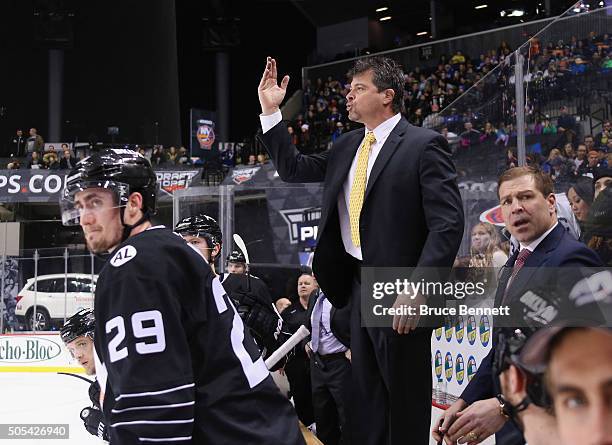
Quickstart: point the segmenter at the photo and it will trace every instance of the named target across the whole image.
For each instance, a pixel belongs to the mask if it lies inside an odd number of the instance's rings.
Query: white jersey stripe
[[[138,437],[139,441],[146,442],[163,442],[178,441],[182,441],[191,440],[193,436],[189,436],[185,437],[181,437],[161,438],[156,438]]]
[[[177,424],[194,423],[194,418],[190,419],[172,420],[163,421],[151,420],[130,421],[124,422],[120,422],[109,425],[112,427],[116,427],[125,425],[144,424],[155,424],[153,425],[160,424],[158,425],[167,424]]]
[[[133,407],[117,410],[113,408],[111,412],[115,414],[121,413],[129,411],[139,410],[154,409],[171,408],[175,408],[193,405],[195,404],[195,400],[190,402],[173,404],[160,405],[152,406],[147,406]]]
[[[188,384],[164,390],[150,392],[138,393],[125,394],[121,394],[114,400],[118,401],[123,398],[141,397],[146,396],[156,395],[168,393],[188,388],[195,387],[195,383]]]

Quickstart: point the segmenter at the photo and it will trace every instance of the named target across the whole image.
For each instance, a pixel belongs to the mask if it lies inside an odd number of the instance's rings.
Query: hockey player
[[[60,204],[64,224],[77,223],[82,227],[88,248],[93,252],[110,252],[110,257],[99,274],[95,297],[96,326],[94,340],[98,361],[96,368],[104,393],[103,412],[108,424],[111,444],[161,443],[168,444],[303,444],[293,408],[276,387],[261,357],[257,347],[219,281],[205,261],[178,236],[163,226],[152,226],[150,219],[156,209],[156,176],[145,157],[127,149],[106,149],[80,161],[68,176]]]
[[[247,268],[245,256],[242,252],[235,250],[228,257],[228,265],[233,263],[242,264],[242,272],[238,273],[239,266],[234,273],[220,274],[219,279],[228,294],[236,304],[238,312],[247,326],[251,329],[264,357],[276,349],[290,334],[282,335],[282,320],[274,306],[266,284],[261,280],[251,275],[246,275]],[[223,240],[222,232],[216,220],[205,213],[181,219],[175,227],[175,231],[179,234],[191,245],[199,250],[202,255],[212,265],[220,253]],[[279,368],[284,363],[278,363]]]
[[[95,324],[94,312],[90,309],[82,309],[66,321],[60,332],[61,337],[66,347],[74,359],[84,368],[87,375],[91,376],[96,374],[94,359],[94,343],[93,343]],[[97,380],[90,384],[89,395],[93,407],[86,407],[82,409],[80,416],[84,423],[85,427],[89,433],[107,441],[109,440],[108,433],[99,402],[100,398],[100,386]]]
[[[228,273],[233,274],[243,274],[247,273],[247,269],[246,260],[244,254],[239,250],[233,250],[229,256],[228,254],[227,261],[227,266],[226,268]]]

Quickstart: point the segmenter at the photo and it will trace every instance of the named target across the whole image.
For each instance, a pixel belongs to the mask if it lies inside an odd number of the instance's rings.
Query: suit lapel
[[[409,126],[408,122],[403,118],[401,118],[397,125],[393,129],[389,135],[376,159],[369,176],[365,193],[364,202],[366,201],[368,196],[376,181],[398,146],[401,141],[401,138]]]
[[[545,238],[527,258],[523,267],[516,276],[510,286],[509,292],[515,295],[519,295],[523,293],[536,269],[548,258],[550,254],[557,246],[561,237],[563,236],[564,229],[559,223],[556,228]]]

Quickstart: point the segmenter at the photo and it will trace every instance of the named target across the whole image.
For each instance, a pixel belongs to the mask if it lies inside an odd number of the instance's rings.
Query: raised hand
[[[285,96],[287,87],[289,80],[289,76],[285,74],[279,86],[277,79],[277,68],[275,59],[267,56],[266,66],[261,79],[258,89],[258,94],[263,114],[268,115],[272,114],[279,110],[279,107]]]

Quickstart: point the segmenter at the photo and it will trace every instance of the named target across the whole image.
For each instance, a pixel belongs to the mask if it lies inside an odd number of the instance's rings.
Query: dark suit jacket
[[[59,165],[60,163],[60,169],[69,169],[67,159],[64,157],[63,156],[60,160]],[[70,156],[71,169],[75,167],[77,162],[75,157]]]
[[[363,266],[386,267],[451,267],[462,239],[464,220],[462,202],[456,182],[456,174],[447,141],[437,132],[410,125],[403,117],[389,135],[376,160],[369,176],[360,218],[360,232]],[[338,138],[330,150],[316,155],[301,155],[292,144],[285,123],[281,122],[260,137],[269,153],[282,180],[286,182],[324,182],[321,219],[319,224],[317,245],[313,262],[313,269],[321,287],[335,307],[345,306],[349,299],[355,274],[355,260],[345,250],[341,236],[337,204],[337,200],[355,155],[364,136],[364,129],[358,129],[344,134]]]
[[[332,308],[330,312],[330,318],[331,330],[334,335],[342,344],[348,348],[350,348],[350,305],[338,309],[332,305]],[[311,318],[314,306],[321,292],[318,288],[310,295],[306,316],[306,321],[305,325],[312,333],[312,327]],[[306,342],[310,339],[310,335],[306,341]]]
[[[511,283],[504,304],[511,304],[519,298],[529,289],[535,289],[539,286],[559,277],[554,274],[546,273],[546,268],[557,267],[568,267],[574,270],[578,267],[597,267],[602,265],[601,261],[595,252],[573,238],[559,223],[556,228],[545,238],[527,258],[524,265]],[[482,400],[494,397],[499,391],[497,376],[493,375],[493,360],[498,336],[495,333],[492,337],[492,347],[489,353],[482,362],[476,374],[462,393],[461,398],[469,404],[478,400]],[[525,443],[522,436],[513,424],[507,423],[501,431],[496,434],[496,442],[501,445]],[[495,306],[500,305],[518,253],[517,251],[508,261],[502,270],[495,298]]]

